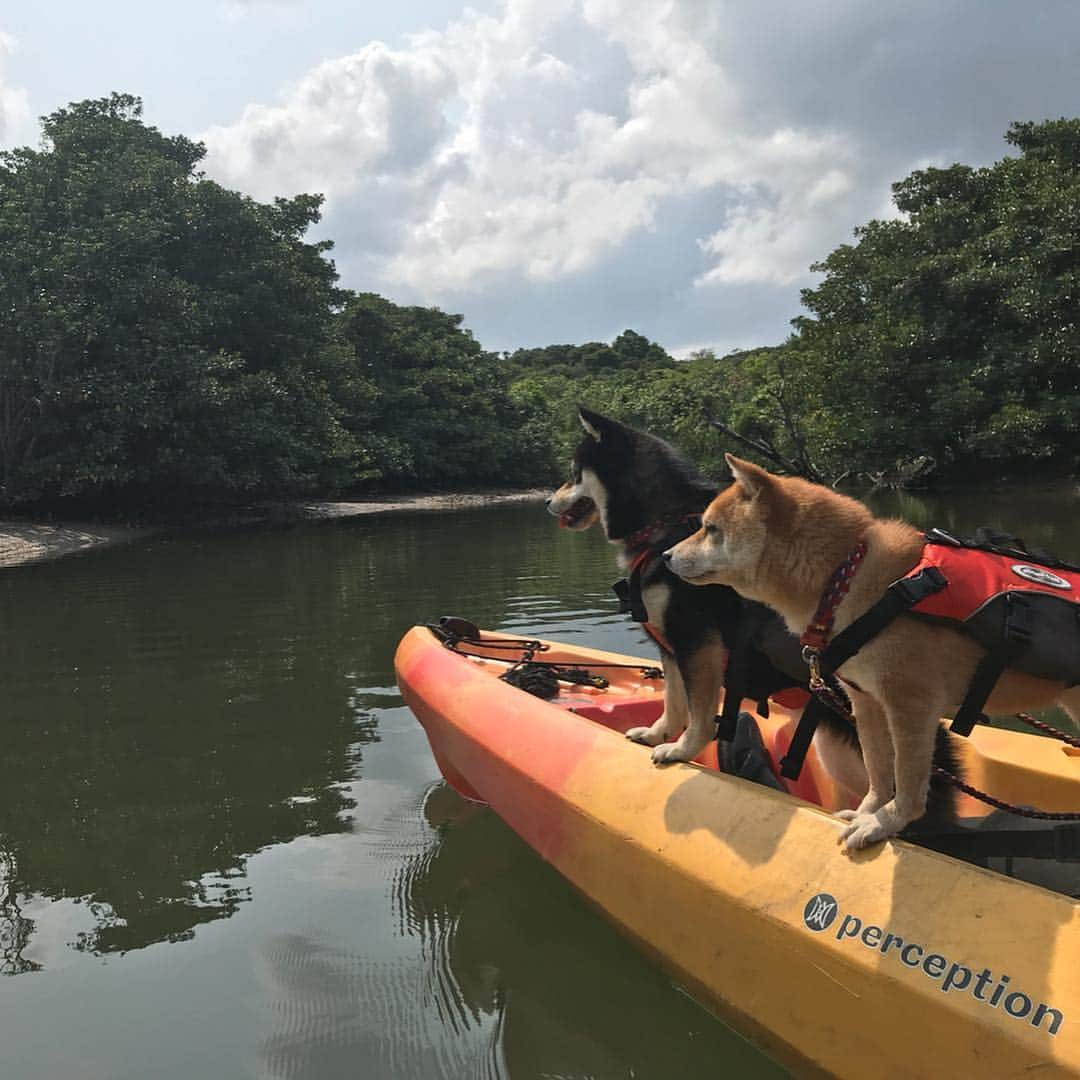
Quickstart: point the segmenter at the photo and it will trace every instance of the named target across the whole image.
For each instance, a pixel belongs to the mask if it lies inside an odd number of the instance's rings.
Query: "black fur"
[[[674,526],[688,515],[701,514],[722,487],[706,478],[667,442],[581,407],[580,417],[599,434],[599,439],[588,433],[579,444],[572,464],[575,482],[585,468],[593,471],[607,492],[606,531],[609,540],[622,543],[626,560],[631,560],[647,546],[669,545],[663,536],[644,539],[641,534],[651,526]],[[672,647],[675,661],[690,691],[695,655],[718,638],[729,652],[752,620],[753,628],[746,695],[758,702],[783,689],[807,687],[808,674],[798,638],[789,632],[781,617],[767,606],[743,598],[729,587],[720,585],[694,586],[677,577],[659,557],[651,562],[642,580],[642,591],[659,584],[667,590],[669,599],[658,627]],[[955,803],[955,789],[935,774],[932,778],[927,817],[950,816]],[[841,740],[856,748],[859,742],[853,724],[826,709],[820,723]],[[937,739],[934,764],[960,775],[951,736],[942,729]]]
[[[648,543],[625,543],[650,525],[676,524],[683,516],[702,513],[720,489],[663,440],[582,408],[581,417],[601,434],[600,440],[586,434],[573,458],[575,480],[585,468],[594,471],[608,495],[606,531],[609,541],[623,541],[625,558],[633,559]],[[670,596],[660,630],[672,646],[685,680],[690,669],[689,659],[715,634],[728,650],[733,649],[743,619],[752,617],[761,627],[760,637],[768,652],[756,647],[751,662],[749,696],[759,701],[782,689],[806,684],[807,674],[798,640],[789,633],[778,615],[762,604],[745,600],[729,587],[720,585],[694,586],[676,575],[658,558],[651,563],[642,581],[643,590],[661,583]]]

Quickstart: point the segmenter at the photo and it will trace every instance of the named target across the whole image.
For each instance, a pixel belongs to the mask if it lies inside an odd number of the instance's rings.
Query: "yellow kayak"
[[[596,685],[560,683],[556,696],[546,701],[500,679],[518,657],[497,646],[449,647],[431,628],[415,627],[399,643],[395,663],[402,695],[423,725],[443,775],[463,795],[489,804],[517,833],[711,1009],[799,1073],[852,1077],[1042,1077],[1080,1075],[1080,904],[1069,896],[903,841],[891,841],[847,857],[836,843],[842,825],[827,812],[842,804],[811,748],[797,789],[783,792],[718,771],[713,746],[698,763],[653,767],[648,749],[625,740],[622,732],[658,717],[664,690],[653,661],[545,641],[538,659],[603,675]],[[1051,811],[1080,810],[1080,752],[1048,738],[980,727],[963,744],[965,777],[998,798]],[[786,749],[799,713],[774,702],[767,720],[756,720],[767,760],[777,762]],[[964,814],[985,814],[985,807],[965,801]]]

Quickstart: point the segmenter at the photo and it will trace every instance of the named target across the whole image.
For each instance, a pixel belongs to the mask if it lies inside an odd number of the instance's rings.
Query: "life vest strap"
[[[922,600],[946,587],[949,581],[937,567],[927,566],[916,574],[899,579],[891,584],[883,597],[866,612],[837,635],[826,647],[820,656],[820,669],[823,676],[831,674],[902,614],[907,612]]]
[[[977,666],[962,704],[950,725],[950,731],[967,737],[977,723],[988,722],[984,712],[985,704],[1002,674],[1030,644],[1034,630],[1032,609],[1025,597],[1018,593],[1008,593],[1001,645],[987,652]]]
[[[717,739],[728,743],[734,738],[741,704],[746,696],[750,681],[750,669],[755,647],[755,640],[767,616],[762,612],[755,616],[744,606],[738,625],[737,636],[728,652],[727,662],[724,677],[724,697],[721,712],[717,718],[718,725]]]
[[[828,706],[816,696],[811,695],[799,720],[786,753],[779,763],[781,776],[786,779],[797,780],[801,772],[811,742],[822,717]]]

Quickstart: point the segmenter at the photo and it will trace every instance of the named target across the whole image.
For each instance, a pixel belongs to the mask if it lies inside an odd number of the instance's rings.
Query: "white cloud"
[[[922,160],[989,162],[1006,151],[1001,138],[1010,120],[1080,114],[1070,48],[1080,28],[1080,9],[1070,0],[1048,0],[1039,19],[1021,21],[975,0],[915,0],[904,11],[847,0],[750,4],[733,0],[504,0],[496,15],[466,11],[447,27],[414,36],[398,49],[377,43],[312,69],[276,102],[250,105],[235,121],[206,132],[210,174],[263,198],[305,190],[328,194],[324,234],[334,238],[344,284],[465,311],[484,344],[500,347],[609,336],[629,325],[671,344],[712,340],[745,346],[781,339],[798,307],[798,288],[812,280],[808,269],[871,217],[894,217],[888,186]]]
[[[787,126],[758,130],[714,52],[725,26],[710,5],[642,0],[509,0],[499,17],[469,14],[440,32],[427,32],[397,51],[378,43],[314,69],[277,105],[250,105],[236,123],[205,132],[210,174],[261,197],[312,189],[327,193],[335,218],[368,212],[374,183],[391,180],[411,193],[393,200],[397,221],[381,230],[395,239],[374,270],[383,280],[430,298],[476,289],[508,274],[539,282],[584,273],[631,237],[655,229],[658,211],[670,200],[699,197],[715,200],[714,231],[689,239],[688,262],[695,256],[693,239],[713,261],[698,282],[789,282],[820,254],[821,229],[804,224],[808,216],[833,216],[851,190],[854,155],[848,139],[832,132]]]
[[[18,48],[17,40],[12,36],[0,31],[0,146],[10,146],[31,141],[36,130],[31,113],[28,94],[25,90],[7,85],[5,78],[5,59]]]
[[[261,198],[317,190],[332,197],[351,190],[365,175],[408,174],[429,164],[447,123],[443,110],[452,85],[449,70],[432,51],[394,52],[376,41],[352,55],[322,63],[302,79],[282,106],[249,105],[236,125],[212,128],[201,135],[210,150],[206,168],[221,180]]]

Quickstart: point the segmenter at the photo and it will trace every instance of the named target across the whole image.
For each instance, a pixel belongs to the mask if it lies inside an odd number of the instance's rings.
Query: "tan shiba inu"
[[[834,635],[870,608],[894,582],[920,562],[924,534],[902,521],[878,519],[860,502],[801,479],[774,476],[758,466],[727,455],[735,482],[712,501],[703,516],[701,529],[663,554],[671,570],[694,585],[724,584],[777,610],[795,634],[804,632],[834,571],[864,539],[867,553],[836,613]],[[938,719],[959,706],[984,651],[960,630],[901,616],[837,669],[852,702],[870,786],[858,809],[837,815],[849,823],[840,836],[847,849],[858,849],[892,836],[925,812]],[[1008,713],[1060,703],[1075,719],[1080,717],[1080,689],[1008,670],[989,699],[990,712]]]

